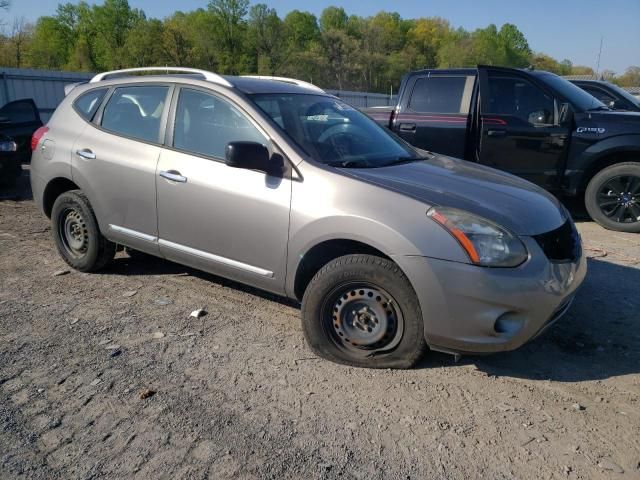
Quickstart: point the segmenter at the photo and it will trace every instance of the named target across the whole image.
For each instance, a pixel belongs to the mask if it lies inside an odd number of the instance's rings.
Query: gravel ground
[[[107,270],[97,275],[70,271],[55,251],[48,222],[35,208],[23,176],[21,192],[5,192],[0,204],[0,478],[52,479],[91,478],[273,478],[332,479],[593,478],[640,479],[640,294],[640,236],[608,232],[587,221],[579,223],[589,259],[589,275],[570,312],[547,334],[515,352],[483,357],[464,357],[456,364],[451,356],[431,353],[412,371],[372,371],[335,365],[316,358],[304,345],[297,304],[206,274],[154,258],[130,258],[122,252]],[[198,307],[209,313],[200,319],[188,317]]]

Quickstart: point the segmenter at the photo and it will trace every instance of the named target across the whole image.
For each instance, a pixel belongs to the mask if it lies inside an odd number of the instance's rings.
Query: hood
[[[577,137],[592,140],[599,140],[619,135],[640,134],[640,112],[616,111],[593,111],[576,114],[575,118],[576,128],[574,133]]]
[[[564,208],[555,197],[544,190],[525,180],[506,173],[470,162],[443,156],[437,156],[432,159],[379,168],[363,169],[345,169],[344,172],[363,180],[406,195],[432,206],[440,205],[460,209],[479,215],[500,225],[519,235],[535,235],[553,230],[564,224],[568,217]]]

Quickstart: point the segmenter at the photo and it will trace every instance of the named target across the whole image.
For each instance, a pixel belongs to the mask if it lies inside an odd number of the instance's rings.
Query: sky
[[[348,13],[363,16],[373,15],[381,10],[396,11],[404,18],[415,18],[423,16],[440,16],[450,21],[453,26],[472,30],[493,23],[499,26],[505,23],[513,23],[525,34],[532,50],[548,54],[559,60],[567,58],[577,65],[585,65],[596,69],[601,38],[603,42],[600,71],[607,69],[620,74],[630,65],[640,65],[640,0],[527,0],[393,0],[342,1],[338,0],[252,0],[252,3],[264,3],[277,10],[281,18],[294,9],[307,10],[319,16],[324,8],[331,5],[343,7]],[[131,7],[142,9],[148,17],[163,18],[170,15],[177,9],[187,11],[206,7],[208,0],[128,0]],[[12,6],[5,18],[23,17],[29,21],[34,21],[41,15],[54,14],[59,0],[12,0]]]

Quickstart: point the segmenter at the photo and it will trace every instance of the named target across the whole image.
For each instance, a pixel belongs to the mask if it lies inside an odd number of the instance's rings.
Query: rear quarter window
[[[86,120],[90,122],[101,103],[108,89],[106,88],[101,88],[99,89],[92,90],[83,94],[76,99],[73,105],[76,112]]]

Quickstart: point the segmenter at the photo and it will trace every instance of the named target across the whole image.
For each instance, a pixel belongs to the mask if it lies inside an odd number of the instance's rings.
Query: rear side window
[[[104,109],[101,126],[106,130],[129,137],[155,143],[159,143],[160,122],[165,106],[168,90],[168,86],[136,86],[132,87],[121,87],[116,89],[107,103]]]
[[[266,139],[241,112],[229,103],[213,95],[189,89],[181,89],[176,111],[173,146],[178,149],[207,156],[224,159],[227,144],[236,141],[255,142],[265,144]]]
[[[431,77],[421,78],[416,81],[410,100],[409,107],[412,111],[424,113],[436,113],[467,114],[469,110],[474,79],[474,76],[433,76]]]
[[[92,90],[83,94],[75,100],[74,105],[75,110],[87,121],[91,121],[101,102],[108,89],[106,88]]]
[[[38,121],[38,114],[35,109],[35,107],[31,100],[17,100],[7,104],[0,109],[0,117],[2,117],[4,122],[14,124],[29,123]]]

